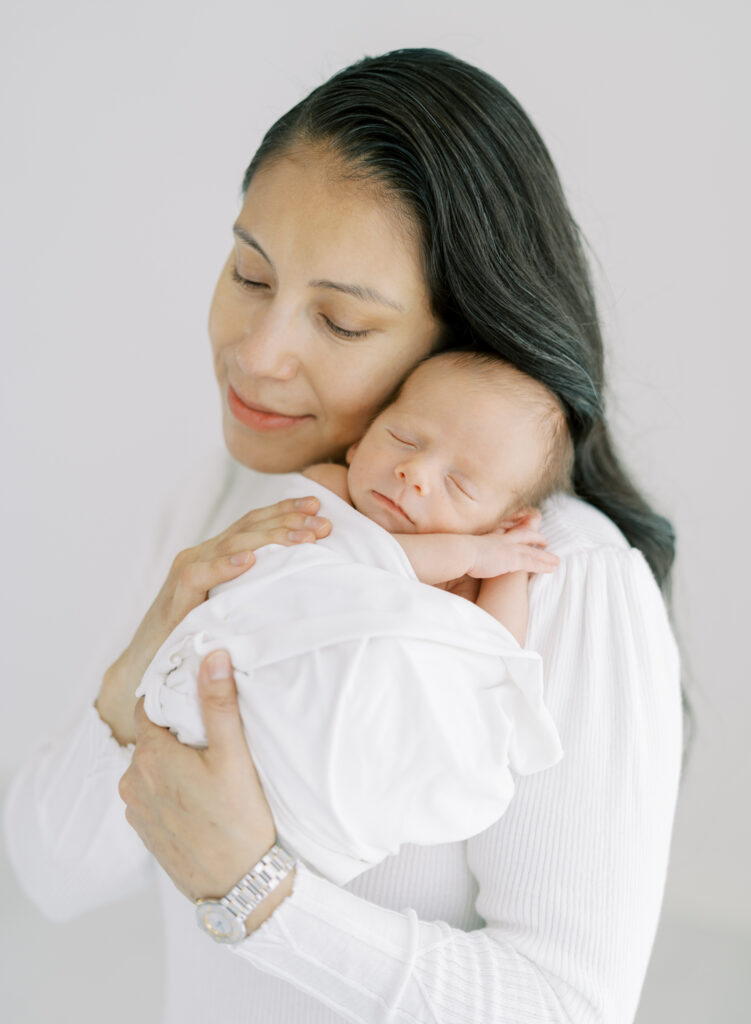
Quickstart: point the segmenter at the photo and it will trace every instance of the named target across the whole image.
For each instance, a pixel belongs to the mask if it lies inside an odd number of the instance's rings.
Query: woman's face
[[[253,178],[234,228],[235,244],[218,281],[210,311],[209,330],[222,402],[224,436],[229,451],[239,462],[263,472],[288,472],[328,458],[342,458],[348,446],[362,435],[370,420],[413,366],[436,347],[441,326],[431,314],[417,244],[395,211],[367,185],[337,180],[337,163],[315,149],[306,149],[262,166]]]

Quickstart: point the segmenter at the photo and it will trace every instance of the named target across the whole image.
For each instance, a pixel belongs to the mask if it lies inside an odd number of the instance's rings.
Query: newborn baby
[[[365,434],[347,453],[348,468],[330,464],[311,465],[303,474],[327,487],[395,536],[421,582],[442,586],[465,576],[483,579],[479,587],[460,588],[500,622],[523,644],[526,631],[527,573],[552,571],[559,559],[533,546],[546,540],[529,526],[538,504],[556,490],[566,488],[573,455],[563,412],[554,396],[541,384],[497,358],[469,353],[446,353],[420,363]]]
[[[190,612],[160,648],[139,687],[148,716],[194,746],[206,743],[197,698],[197,669],[208,651],[224,647],[232,658],[245,731],[276,824],[279,843],[340,885],[399,849],[401,843],[445,843],[468,838],[492,824],[505,810],[515,789],[512,774],[528,774],[554,765],[562,755],[557,733],[543,702],[540,657],[521,648],[526,623],[527,572],[552,571],[558,559],[538,547],[545,539],[531,527],[535,505],[568,483],[572,448],[558,401],[540,384],[496,358],[446,352],[420,364],[362,438],[347,453],[348,468],[326,463],[279,477],[279,498],[315,491],[333,527],[330,536],[312,545],[262,547],[247,574],[213,589],[207,601]]]

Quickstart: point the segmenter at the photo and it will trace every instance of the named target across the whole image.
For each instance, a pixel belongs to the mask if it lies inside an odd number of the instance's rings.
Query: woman
[[[12,858],[27,891],[50,915],[64,918],[145,885],[156,857],[166,922],[168,959],[166,1020],[355,1021],[632,1021],[635,1012],[660,912],[680,770],[681,716],[678,658],[657,583],[665,585],[673,555],[672,529],[640,497],[613,454],[604,416],[602,343],[585,259],[551,159],[528,118],[498,81],[444,52],[418,48],[365,59],[333,77],[272,126],[246,172],[233,249],[214,295],[209,326],[231,462],[205,470],[175,502],[176,519],[165,544],[175,560],[156,599],[74,733],[49,745],[19,775],[9,797],[6,820]],[[531,585],[528,645],[544,655],[547,703],[561,735],[565,759],[553,770],[521,779],[509,811],[496,825],[463,844],[408,848],[341,889],[298,863],[246,920],[247,939],[222,949],[198,932],[191,900],[224,895],[272,846],[276,833],[239,722],[233,680],[221,653],[205,661],[199,686],[209,749],[195,752],[149,722],[133,697],[142,672],[171,628],[217,584],[252,568],[253,550],[266,543],[313,541],[328,530],[312,503],[272,505],[273,476],[324,459],[338,459],[420,357],[449,345],[499,353],[558,394],[565,408],[576,449],[575,493],[546,505],[542,528],[562,566]]]

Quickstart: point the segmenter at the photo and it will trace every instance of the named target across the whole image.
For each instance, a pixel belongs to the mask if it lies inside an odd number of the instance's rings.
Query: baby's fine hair
[[[414,368],[430,361],[447,361],[457,368],[470,371],[470,378],[482,389],[494,386],[513,395],[516,401],[524,406],[540,427],[545,448],[542,468],[528,487],[515,495],[515,510],[528,506],[536,507],[553,494],[560,492],[573,493],[572,477],[574,462],[574,448],[563,407],[557,396],[538,380],[523,372],[509,362],[495,355],[467,350],[445,350],[426,357]],[[387,404],[395,402],[409,381],[409,375],[393,394]],[[511,509],[507,509],[504,514],[510,514]]]

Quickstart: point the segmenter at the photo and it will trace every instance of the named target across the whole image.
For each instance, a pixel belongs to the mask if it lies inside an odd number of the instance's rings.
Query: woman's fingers
[[[224,555],[205,561],[198,560],[186,564],[177,575],[173,602],[172,617],[180,621],[188,611],[204,600],[205,596],[214,586],[239,576],[255,563],[255,556],[252,550],[239,550],[229,555]]]
[[[278,519],[289,514],[297,513],[315,515],[320,506],[320,500],[314,496],[304,496],[300,498],[289,498],[271,505],[251,510],[238,520],[234,525],[246,528],[271,519]]]
[[[230,533],[221,540],[216,549],[225,554],[232,555],[246,551],[254,551],[268,544],[289,545],[302,542],[312,542],[327,536],[331,531],[331,522],[323,517],[307,516],[301,513],[288,513],[287,515],[271,519],[262,523],[256,524],[255,528],[242,530]]]
[[[304,515],[300,513],[289,513],[289,514],[269,520],[257,525],[253,529],[236,532],[225,539],[223,546],[232,551],[246,549],[254,550],[269,543],[288,544],[304,540],[320,539],[328,535],[332,529],[330,521],[322,517]]]
[[[213,587],[238,577],[254,565],[256,559],[253,552],[264,545],[272,543],[288,545],[320,539],[331,533],[331,522],[316,515],[321,503],[314,495],[303,496],[250,511],[220,534],[202,543],[179,552],[173,562],[165,582],[138,627],[128,647],[106,673],[96,704],[101,717],[110,725],[119,741],[123,743],[131,741],[135,689],[147,666],[172,629],[194,608],[204,601]]]
[[[263,539],[273,534],[275,543],[284,543],[283,536],[285,531],[298,531],[303,530],[314,533],[319,538],[328,535],[331,529],[331,523],[327,518],[319,516],[306,514],[302,512],[287,512],[286,514],[270,517],[248,527],[241,527],[228,538],[234,542],[238,536],[254,537],[260,541],[259,546],[272,541]]]
[[[180,553],[174,563],[175,589],[170,618],[176,624],[194,607],[203,601],[210,590],[219,584],[236,578],[253,566],[256,560],[254,551],[268,544],[290,545],[315,541],[329,535],[332,526],[328,519],[305,512],[306,499],[303,499],[303,509],[294,508],[294,500],[289,499],[255,512],[263,512],[263,517],[244,516],[218,537]],[[318,505],[317,499],[312,499],[313,507]]]
[[[233,757],[247,756],[248,750],[238,705],[238,700],[232,665],[228,651],[218,650],[209,654],[201,664],[198,677],[198,693],[202,718],[206,732],[208,749],[204,756],[231,762]]]
[[[212,541],[207,541],[203,548],[213,546],[224,552],[234,552],[244,547],[254,550],[269,543],[287,544],[307,540],[321,539],[331,533],[331,523],[327,518],[315,515],[313,511],[293,507],[292,499],[277,504],[244,516]],[[314,535],[302,537],[298,536],[301,532]],[[317,509],[318,503],[317,499],[312,499]],[[288,536],[291,532],[298,535],[293,537]]]

